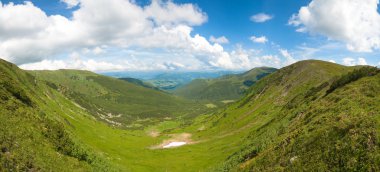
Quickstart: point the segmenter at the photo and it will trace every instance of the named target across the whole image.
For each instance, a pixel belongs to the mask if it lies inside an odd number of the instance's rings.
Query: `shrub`
[[[363,67],[359,69],[355,69],[354,71],[350,72],[347,74],[342,76],[333,82],[330,87],[326,92],[326,95],[330,94],[332,92],[338,88],[355,81],[361,78],[369,76],[373,76],[380,72],[380,71],[378,68],[372,67]]]

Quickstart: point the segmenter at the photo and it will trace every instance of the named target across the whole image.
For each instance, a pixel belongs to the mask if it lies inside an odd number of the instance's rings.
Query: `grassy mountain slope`
[[[105,161],[80,142],[67,131],[64,126],[64,118],[60,118],[58,114],[65,113],[58,107],[61,105],[52,101],[47,94],[51,93],[44,83],[37,82],[33,76],[19,69],[14,65],[0,59],[0,150],[0,171],[91,171],[95,169],[102,170],[111,170]],[[81,110],[71,103],[71,109],[75,114]],[[60,99],[65,99],[61,95]]]
[[[132,78],[120,78],[118,79],[123,80],[137,85],[152,89],[159,90],[159,88],[155,87],[151,84],[138,79]]]
[[[190,83],[179,88],[174,90],[174,94],[190,99],[201,100],[221,101],[226,100],[234,100],[238,99],[243,96],[246,90],[256,82],[263,77],[277,70],[273,68],[262,67],[260,68],[255,68],[242,74],[226,75],[219,78],[213,79],[198,79],[194,80]]]
[[[231,133],[247,132],[241,142],[242,146],[240,150],[230,155],[225,162],[216,167],[214,171],[318,171],[341,170],[345,171],[360,170],[371,171],[380,169],[374,164],[379,164],[379,144],[378,140],[380,128],[378,115],[380,111],[379,101],[380,81],[380,74],[370,76],[377,72],[369,72],[362,78],[348,82],[336,82],[346,78],[355,78],[345,76],[351,76],[359,72],[348,73],[362,67],[347,67],[320,61],[302,61],[282,69],[262,79],[250,89],[250,93],[245,98],[210,118],[207,135],[227,135]],[[335,83],[344,83],[330,93],[326,93]],[[371,70],[379,70],[371,67]]]
[[[129,124],[140,118],[156,118],[175,117],[189,115],[199,111],[203,108],[199,106],[196,103],[173,96],[164,92],[148,88],[114,78],[108,77],[85,71],[69,70],[60,70],[58,71],[30,71],[31,74],[41,80],[47,81],[51,87],[61,92],[82,107],[88,110],[96,117],[115,125]]]

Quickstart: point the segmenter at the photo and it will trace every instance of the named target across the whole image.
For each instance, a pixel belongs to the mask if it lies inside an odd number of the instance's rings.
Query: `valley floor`
[[[99,152],[102,152],[102,156],[107,159],[123,171],[204,171],[223,161],[227,156],[239,149],[242,136],[248,133],[242,132],[231,135],[208,135],[205,130],[201,131],[202,124],[198,124],[180,129],[176,129],[181,124],[174,121],[177,125],[165,127],[165,123],[173,123],[168,121],[160,123],[156,126],[152,126],[145,130],[122,130],[110,127],[102,123],[88,118],[78,116],[75,118],[66,117],[75,130],[76,135],[84,142]],[[163,149],[163,146],[175,141],[180,142],[186,141],[188,144],[182,146]],[[160,134],[151,135],[152,130]]]

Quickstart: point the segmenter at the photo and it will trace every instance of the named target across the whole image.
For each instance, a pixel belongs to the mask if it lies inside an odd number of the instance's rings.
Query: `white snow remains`
[[[163,148],[167,148],[176,147],[182,146],[188,143],[186,142],[171,142],[168,144],[163,146]]]

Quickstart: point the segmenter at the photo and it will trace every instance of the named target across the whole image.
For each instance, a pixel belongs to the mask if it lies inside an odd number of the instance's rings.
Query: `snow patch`
[[[187,144],[187,142],[171,142],[168,144],[163,146],[163,148],[167,148],[176,147],[182,146]]]

